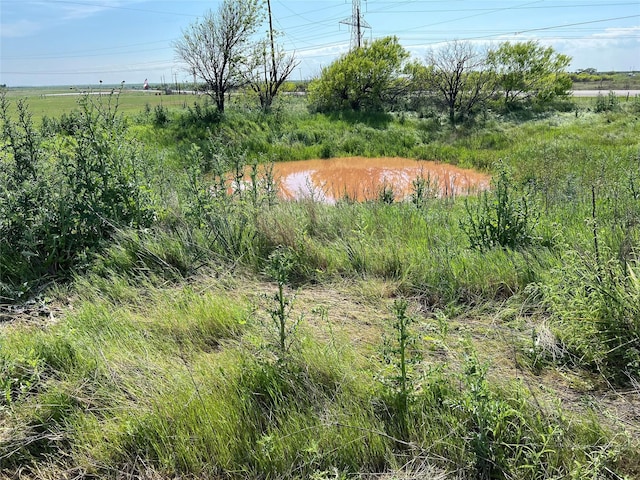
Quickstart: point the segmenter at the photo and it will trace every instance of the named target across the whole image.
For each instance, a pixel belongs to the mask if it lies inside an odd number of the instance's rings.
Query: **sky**
[[[0,84],[11,86],[38,86],[57,85],[86,86],[124,83],[128,86],[141,86],[147,78],[150,84],[192,82],[192,78],[176,55],[173,45],[190,25],[200,20],[208,10],[217,11],[221,0],[40,0],[0,0]],[[506,41],[513,42],[535,40],[573,58],[569,71],[595,67],[599,72],[640,70],[640,0],[359,0],[363,23],[363,36],[366,42],[394,34],[415,59],[423,60],[427,51],[454,40],[470,41],[482,48]],[[322,69],[350,49],[353,0],[271,0],[274,26],[282,34],[276,39],[289,52],[294,53],[300,63],[290,78],[294,80],[307,80],[318,76]]]

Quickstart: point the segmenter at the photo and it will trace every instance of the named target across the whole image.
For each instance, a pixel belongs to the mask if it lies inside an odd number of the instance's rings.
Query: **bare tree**
[[[290,75],[298,63],[293,55],[286,54],[281,46],[275,44],[274,38],[276,34],[274,30],[271,9],[271,1],[267,0],[269,31],[268,38],[254,43],[252,54],[245,66],[244,75],[246,82],[258,96],[262,109],[266,111],[270,109],[274,99],[281,86]]]
[[[469,42],[454,41],[439,49],[430,51],[426,56],[426,60],[430,73],[428,77],[429,86],[434,90],[440,93],[448,109],[450,121],[454,124],[457,115],[463,118],[470,114],[476,106],[489,98],[495,91],[495,76],[487,68],[487,55],[475,50]]]
[[[245,63],[250,47],[250,39],[259,26],[263,17],[262,2],[258,0],[224,0],[217,12],[207,12],[203,19],[191,24],[174,46],[177,56],[187,64],[188,70],[206,82],[209,92],[220,111],[224,111],[225,94],[239,84],[241,66]]]
[[[267,39],[254,43],[253,52],[245,66],[244,75],[246,82],[249,86],[258,96],[262,110],[268,111],[271,108],[273,101],[282,85],[290,75],[298,63],[293,56],[285,53],[281,46],[276,46],[274,51],[270,53]]]

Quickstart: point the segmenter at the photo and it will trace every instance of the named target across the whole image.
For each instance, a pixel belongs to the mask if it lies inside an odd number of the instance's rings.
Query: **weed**
[[[384,182],[380,188],[378,192],[378,200],[380,203],[389,204],[389,205],[394,203],[396,194],[395,193],[393,186]]]
[[[603,96],[600,92],[596,99],[595,111],[599,113],[619,110],[620,107],[619,102],[617,95],[614,91],[610,91],[607,96]]]
[[[364,277],[366,274],[369,266],[367,238],[367,226],[362,222],[358,222],[352,232],[352,236],[355,238],[345,239],[345,248],[350,267],[358,274]]]
[[[69,275],[70,270],[86,260],[87,255],[100,249],[104,240],[110,238],[119,227],[148,227],[156,217],[142,164],[142,152],[135,143],[124,140],[126,126],[111,98],[95,101],[84,97],[78,102],[82,113],[77,116],[78,126],[71,136],[64,136],[46,148],[34,127],[25,102],[18,102],[19,119],[15,123],[8,113],[8,103],[3,94],[0,98],[0,119],[3,123],[2,140],[5,144],[0,161],[3,166],[0,176],[0,277],[6,289],[17,291],[17,285],[29,285],[50,276],[56,278]]]
[[[420,352],[416,347],[416,338],[410,328],[411,324],[415,322],[415,318],[407,313],[408,303],[405,299],[394,300],[393,307],[394,318],[393,329],[393,338],[384,338],[383,353],[384,359],[390,370],[381,378],[390,402],[388,406],[390,411],[393,424],[392,435],[406,442],[409,438],[409,421],[411,405],[414,399],[414,393],[418,384],[415,367],[421,360]]]
[[[169,121],[168,109],[162,105],[156,105],[154,108],[153,124],[157,127],[162,127],[166,125]]]
[[[280,478],[425,477],[432,472],[423,464],[462,478],[636,478],[640,463],[634,427],[619,434],[603,427],[610,422],[627,430],[621,418],[602,418],[605,380],[589,405],[554,402],[556,372],[538,377],[531,387],[503,377],[509,366],[494,370],[478,356],[502,336],[486,330],[513,328],[531,350],[526,360],[534,371],[576,365],[638,390],[638,225],[637,124],[631,103],[603,115],[522,111],[495,125],[478,123],[452,128],[405,115],[403,122],[360,115],[329,116],[306,113],[303,100],[290,98],[298,109],[269,116],[239,107],[216,119],[205,112],[166,110],[172,120],[163,128],[153,126],[152,106],[132,130],[104,104],[104,118],[87,122],[74,112],[61,124],[49,119],[40,132],[15,110],[4,133],[0,189],[0,281],[6,297],[31,294],[34,279],[58,278],[71,265],[92,264],[88,273],[75,269],[73,311],[37,327],[4,323],[0,332],[1,476],[39,478],[89,475],[93,477]],[[329,153],[347,147],[373,155],[411,155],[489,168],[498,157],[510,158],[511,169],[503,176],[499,165],[492,191],[484,197],[441,201],[430,194],[430,178],[417,178],[412,204],[344,201],[333,207],[315,201],[274,203],[260,182],[259,167],[268,159],[315,158],[324,145]],[[402,299],[395,302],[386,340],[384,371],[370,356],[381,326],[370,309],[397,295],[417,295],[434,318],[426,346],[432,360],[420,363],[416,319]],[[244,275],[267,270],[276,293],[269,298],[263,331],[244,327]],[[317,282],[308,294],[328,290],[340,316],[327,333],[325,317],[307,323],[295,315],[301,298],[290,289],[301,280]],[[104,166],[108,189],[91,204],[107,221],[70,215],[80,208],[56,210],[70,191],[85,195],[77,181],[99,189]],[[82,246],[57,230],[57,214],[73,219],[72,227],[105,234]],[[149,223],[126,217],[132,196],[157,213]],[[55,240],[68,261],[43,267],[42,255]],[[86,155],[87,169],[70,181],[65,178],[80,154]],[[520,187],[529,184],[545,199],[543,210]],[[486,308],[497,310],[498,324],[484,325]],[[250,345],[269,343],[268,361]],[[131,139],[135,137],[152,140],[143,151]],[[544,228],[546,241],[537,245],[533,234]],[[468,334],[473,347],[452,337]],[[358,288],[341,292],[357,276]],[[158,178],[146,184],[148,166]],[[229,298],[207,293],[232,290]],[[592,185],[608,195],[596,198]],[[501,322],[516,313],[519,321]],[[535,294],[522,301],[519,292]]]
[[[433,199],[437,197],[440,189],[438,183],[439,183],[437,178],[432,178],[429,172],[426,178],[421,170],[419,175],[411,181],[411,190],[410,199],[412,203],[416,208],[421,209],[424,207],[429,199]]]
[[[291,319],[291,313],[293,306],[294,297],[286,296],[285,289],[290,280],[290,276],[294,267],[293,253],[288,249],[282,247],[273,251],[269,257],[267,264],[267,273],[277,282],[277,290],[273,298],[274,303],[272,307],[268,309],[276,335],[277,341],[275,348],[278,361],[281,363],[285,362],[292,344],[295,339],[295,334],[303,318],[302,315],[296,319]]]
[[[513,249],[529,245],[534,240],[533,231],[537,222],[537,214],[531,207],[531,202],[525,194],[517,197],[518,193],[512,187],[513,181],[507,169],[502,166],[493,182],[493,190],[483,192],[474,210],[470,200],[465,199],[465,206],[467,213],[466,221],[461,222],[461,226],[470,241],[471,247],[483,251],[497,247],[509,248]]]
[[[630,262],[624,267],[614,260],[597,262],[575,252],[567,252],[562,267],[551,271],[545,282],[538,285],[545,303],[554,315],[555,333],[578,365],[599,371],[608,379],[623,383],[638,379],[640,368],[640,294],[639,267],[637,262]]]

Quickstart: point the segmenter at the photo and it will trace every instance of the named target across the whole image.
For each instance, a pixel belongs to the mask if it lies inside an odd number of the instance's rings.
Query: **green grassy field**
[[[120,91],[117,87],[104,87],[94,86],[93,88],[81,89],[74,87],[20,87],[6,89],[7,97],[14,99],[24,98],[28,100],[34,120],[39,121],[45,116],[58,117],[63,114],[67,114],[77,108],[78,98],[85,92],[101,92]],[[175,93],[168,95],[157,90],[144,91],[140,90],[124,89],[118,97],[119,111],[129,115],[139,113],[148,108],[152,110],[159,105],[169,108],[186,108],[198,100],[198,96],[191,94],[179,94]],[[619,74],[602,81],[575,82],[573,88],[577,90],[600,90],[604,96],[610,89],[639,89],[640,76],[632,77]],[[593,98],[575,98],[574,101],[581,106],[593,106],[595,101]]]
[[[8,240],[0,244],[0,320],[0,478],[196,479],[475,479],[638,478],[640,474],[640,292],[638,250],[640,243],[640,108],[635,98],[596,106],[595,99],[580,99],[558,111],[529,109],[497,114],[489,112],[463,125],[450,125],[436,114],[311,114],[301,97],[286,97],[268,115],[251,108],[251,100],[236,95],[223,117],[206,103],[164,104],[184,97],[122,95],[117,107],[127,115],[125,123],[108,114],[113,103],[89,102],[84,116],[64,124],[50,124],[37,149],[14,134],[13,154],[32,170],[7,161],[2,178],[22,194],[3,197],[4,229],[20,248],[11,252]],[[360,204],[345,198],[332,207],[312,199],[287,203],[274,199],[270,182],[256,178],[245,190],[230,191],[224,181],[227,174],[261,162],[350,155],[422,157],[476,168],[493,173],[492,190],[478,197],[439,198],[416,177],[410,201],[394,202],[382,191],[378,200]],[[55,118],[75,107],[68,97],[55,97],[46,115]],[[36,110],[51,99],[29,96]]]
[[[37,88],[13,88],[7,89],[7,97],[14,99],[24,98],[28,101],[34,121],[40,121],[44,116],[56,118],[63,114],[67,114],[78,108],[78,101],[84,91],[90,91],[66,87],[41,87]],[[118,110],[124,114],[131,115],[140,113],[148,108],[152,110],[159,105],[169,108],[183,108],[187,105],[191,105],[195,100],[195,95],[179,94],[166,95],[157,91],[125,90],[121,91],[113,101],[118,103]],[[112,88],[96,88],[94,92],[105,92],[105,98],[111,92]],[[116,88],[116,93],[120,90]]]

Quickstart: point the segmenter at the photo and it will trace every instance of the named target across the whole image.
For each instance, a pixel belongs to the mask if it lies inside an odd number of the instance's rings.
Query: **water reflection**
[[[430,196],[445,197],[474,193],[489,188],[490,177],[485,174],[472,170],[432,161],[419,161],[402,158],[375,158],[350,157],[332,159],[279,162],[274,165],[274,177],[278,183],[281,197],[296,200],[312,197],[316,200],[331,204],[343,198],[359,201],[378,199],[383,189],[391,189],[396,200],[405,199],[415,191],[414,182],[419,178],[424,180],[423,185],[427,187]]]

